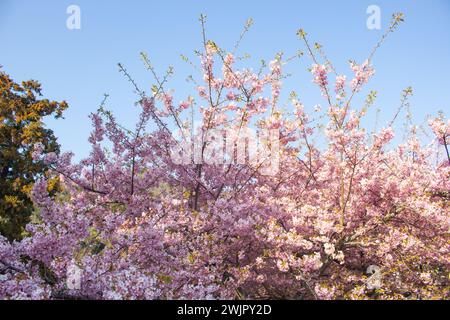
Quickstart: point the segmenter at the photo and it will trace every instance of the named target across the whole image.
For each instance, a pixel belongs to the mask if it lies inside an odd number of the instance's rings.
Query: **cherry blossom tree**
[[[238,67],[242,60],[234,50],[226,51],[206,37],[205,16],[201,17],[203,50],[195,53],[200,60],[200,80],[191,79],[196,91],[178,104],[174,102],[174,93],[166,88],[172,69],[159,77],[146,54],[141,57],[156,81],[150,95],[142,91],[123,66],[118,65],[139,96],[140,118],[132,130],[123,127],[106,107],[107,95],[96,113],[91,114],[93,129],[89,139],[92,149],[89,157],[78,163],[72,163],[72,154],[43,153],[43,146],[35,145],[34,157],[50,166],[54,175],[60,177],[63,191],[55,198],[49,196],[47,180],[42,179],[34,185],[33,200],[39,211],[39,220],[27,225],[28,238],[12,243],[0,237],[0,297],[4,299],[327,299],[440,299],[449,297],[449,214],[450,122],[441,115],[429,122],[436,139],[423,142],[413,127],[404,142],[395,146],[389,145],[395,134],[393,121],[376,133],[367,133],[360,123],[375,100],[376,92],[370,92],[363,106],[355,105],[354,99],[374,74],[372,59],[376,50],[402,20],[402,14],[395,14],[389,28],[365,62],[350,62],[351,75],[338,74],[318,44],[311,46],[305,30],[297,31],[311,59],[312,80],[320,89],[327,108],[314,114],[307,114],[298,94],[290,94],[290,110],[281,109],[282,85],[286,78],[282,68],[303,54],[288,59],[281,52],[267,65],[263,62],[259,71]],[[249,128],[256,130],[276,130],[279,134],[278,149],[256,162],[238,163],[232,160],[238,151],[232,148],[226,162],[208,161],[212,132],[236,132],[226,136],[227,143],[236,147],[241,133]],[[192,161],[176,162],[173,152],[187,136],[201,142],[189,156]],[[276,155],[280,167],[274,175],[262,170]],[[70,270],[80,269],[79,285],[74,285]],[[408,88],[403,92],[402,107],[413,92]],[[237,45],[252,23],[249,19]],[[325,144],[314,142],[316,136],[323,137]],[[177,129],[181,140],[172,134]],[[195,128],[194,119],[201,124]]]

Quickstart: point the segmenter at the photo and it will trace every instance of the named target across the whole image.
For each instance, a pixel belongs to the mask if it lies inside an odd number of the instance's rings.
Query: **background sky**
[[[139,54],[142,50],[147,52],[157,70],[162,74],[169,65],[174,66],[176,72],[168,86],[176,89],[175,102],[184,99],[193,87],[184,80],[195,71],[180,59],[181,52],[196,61],[193,50],[201,48],[201,31],[198,19],[201,12],[207,15],[207,37],[222,47],[231,49],[238,37],[247,18],[252,17],[255,23],[242,44],[240,54],[251,53],[250,64],[256,67],[260,59],[270,60],[281,50],[288,56],[305,47],[296,36],[296,29],[305,28],[312,41],[320,42],[340,73],[351,75],[348,65],[349,58],[362,62],[388,26],[392,13],[402,11],[406,20],[377,53],[373,61],[377,73],[366,89],[379,91],[375,107],[381,110],[380,125],[386,124],[392,117],[399,105],[401,91],[411,85],[415,91],[410,104],[416,123],[422,123],[428,115],[443,110],[448,118],[450,111],[450,0],[397,0],[297,1],[229,0],[225,1],[191,0],[137,1],[91,0],[53,1],[0,0],[0,65],[16,81],[35,79],[42,83],[44,96],[56,100],[65,100],[70,104],[63,120],[47,120],[48,126],[54,130],[64,150],[73,150],[78,158],[86,156],[89,151],[87,140],[90,130],[88,115],[97,109],[105,93],[109,94],[108,106],[122,123],[131,127],[138,113],[133,104],[137,98],[128,82],[118,71],[117,63],[121,62],[144,90],[150,91],[152,77],[142,64]],[[318,103],[325,104],[307,71],[311,64],[306,57],[289,64],[287,71],[296,75],[287,80],[286,93],[294,88],[309,111]],[[81,30],[70,30],[66,28],[67,8],[72,3],[81,8]],[[368,30],[366,8],[372,4],[380,6],[382,30]],[[366,125],[371,126],[375,121],[374,112],[368,115]]]

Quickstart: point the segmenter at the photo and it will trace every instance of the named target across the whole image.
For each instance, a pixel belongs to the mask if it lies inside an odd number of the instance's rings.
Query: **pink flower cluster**
[[[346,76],[344,75],[338,75],[340,76],[336,76],[335,87],[335,91],[337,94],[341,94],[344,92],[345,88]]]
[[[313,75],[313,82],[319,86],[323,94],[325,95],[327,90],[328,80],[328,69],[325,65],[313,64],[312,69],[311,67],[311,72]]]
[[[429,124],[434,133],[438,139],[440,144],[450,144],[450,119],[448,119],[446,124],[445,121],[441,118],[434,118],[429,121]]]
[[[358,92],[369,80],[375,73],[375,71],[368,60],[365,61],[365,62],[360,65],[356,64],[357,63],[351,61],[350,66],[355,75],[351,82],[351,87],[353,91]]]

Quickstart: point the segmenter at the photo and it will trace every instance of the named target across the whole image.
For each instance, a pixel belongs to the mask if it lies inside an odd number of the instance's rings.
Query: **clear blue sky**
[[[450,116],[450,0],[419,0],[287,1],[230,0],[226,1],[191,0],[175,1],[102,1],[98,0],[46,1],[0,0],[0,63],[5,71],[17,81],[33,78],[42,82],[45,96],[52,99],[69,101],[70,107],[62,121],[48,121],[48,125],[55,131],[64,150],[73,150],[79,158],[88,154],[87,138],[89,133],[88,114],[96,110],[105,92],[111,94],[108,106],[125,125],[131,125],[138,112],[133,105],[137,99],[128,83],[118,71],[117,62],[123,63],[141,86],[148,91],[152,83],[150,74],[146,71],[139,57],[141,51],[148,52],[156,68],[162,73],[168,65],[173,65],[176,73],[169,85],[177,90],[176,101],[185,97],[191,88],[184,79],[194,71],[180,59],[180,52],[194,58],[193,51],[202,45],[198,18],[201,12],[208,16],[208,36],[221,46],[231,48],[238,36],[247,18],[252,17],[256,22],[241,47],[241,53],[251,52],[255,65],[262,58],[269,60],[281,49],[288,55],[304,48],[294,33],[301,27],[309,33],[312,39],[323,44],[328,55],[335,63],[340,73],[350,74],[347,63],[350,58],[361,63],[384,31],[368,30],[366,26],[366,8],[373,3],[381,8],[383,29],[387,26],[393,12],[403,11],[407,20],[378,52],[374,60],[377,73],[367,88],[380,92],[375,106],[382,110],[381,125],[390,120],[398,105],[401,90],[410,85],[416,92],[410,103],[417,123],[423,121],[426,115],[442,110]],[[304,104],[309,108],[318,103],[324,103],[318,91],[312,84],[306,70],[311,65],[306,58],[289,65],[288,71],[297,75],[288,80],[287,90],[297,89]],[[81,30],[67,30],[66,25],[66,9],[71,3],[81,7]],[[372,115],[368,122],[375,121]]]

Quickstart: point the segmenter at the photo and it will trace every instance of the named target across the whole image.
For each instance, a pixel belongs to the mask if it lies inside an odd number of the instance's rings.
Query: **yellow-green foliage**
[[[24,226],[28,222],[33,211],[33,206],[30,196],[31,189],[36,178],[45,174],[47,169],[45,165],[32,159],[33,146],[37,143],[42,143],[46,152],[58,152],[59,148],[53,132],[45,127],[43,121],[43,117],[52,115],[56,118],[60,118],[67,107],[67,102],[50,101],[46,99],[40,99],[41,93],[41,86],[38,82],[33,80],[25,81],[20,84],[16,83],[4,72],[0,70],[0,233],[11,240],[21,238],[24,233]],[[57,189],[58,183],[56,179],[51,185],[53,189]]]

